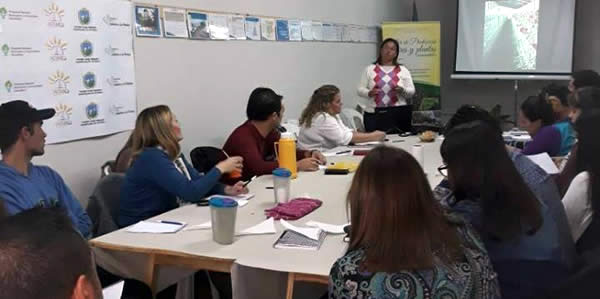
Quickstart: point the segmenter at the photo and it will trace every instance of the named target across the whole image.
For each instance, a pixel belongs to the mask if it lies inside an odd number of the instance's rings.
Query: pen
[[[349,153],[352,151],[350,150],[344,150],[346,151],[341,151],[336,153],[336,155],[345,154],[345,153]]]
[[[267,186],[266,189],[273,189],[275,188],[271,186]]]
[[[258,176],[254,176],[252,177],[248,180],[248,181],[243,184],[243,187],[246,187],[251,181],[257,177]]]
[[[166,224],[180,225],[184,225],[183,224],[179,222],[171,221],[159,220],[158,222]]]

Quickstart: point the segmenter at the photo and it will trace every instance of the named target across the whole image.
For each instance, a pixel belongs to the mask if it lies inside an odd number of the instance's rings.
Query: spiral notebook
[[[286,229],[279,238],[274,244],[273,247],[279,249],[295,249],[314,250],[318,250],[322,244],[327,234],[326,232],[322,230],[320,231],[318,240],[311,239],[306,236],[292,230]]]

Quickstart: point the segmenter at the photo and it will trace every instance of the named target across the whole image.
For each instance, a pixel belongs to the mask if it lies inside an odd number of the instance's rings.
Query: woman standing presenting
[[[384,40],[380,47],[379,57],[376,62],[366,67],[362,75],[358,88],[358,94],[364,99],[358,104],[364,109],[364,123],[366,131],[374,131],[376,127],[375,108],[380,108],[407,105],[407,99],[414,95],[415,89],[411,75],[408,69],[398,63],[399,47],[398,43],[395,39],[389,38]]]

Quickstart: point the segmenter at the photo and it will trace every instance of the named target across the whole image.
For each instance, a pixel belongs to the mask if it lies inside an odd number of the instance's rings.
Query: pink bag
[[[301,218],[310,213],[322,205],[322,201],[317,199],[303,198],[297,198],[285,203],[279,204],[275,207],[270,209],[265,210],[265,214],[267,218],[272,217],[276,220],[284,219],[285,220],[296,220]]]

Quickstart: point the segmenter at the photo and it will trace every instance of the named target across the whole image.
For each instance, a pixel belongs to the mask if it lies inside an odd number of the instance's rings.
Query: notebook
[[[297,232],[288,229],[284,231],[277,241],[274,243],[273,247],[279,249],[295,249],[314,250],[318,250],[322,244],[327,234],[324,230],[320,232],[318,240],[314,240],[307,237]]]

